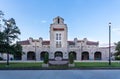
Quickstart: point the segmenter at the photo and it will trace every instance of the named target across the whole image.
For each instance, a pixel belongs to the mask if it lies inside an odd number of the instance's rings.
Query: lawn
[[[66,66],[49,66],[49,68],[42,68],[42,62],[15,62],[13,63],[13,62],[9,64],[11,65],[7,66],[6,67],[6,63],[0,63],[0,69],[71,69],[70,67]],[[75,68],[76,69],[80,69],[78,68],[82,69],[83,67],[83,69],[88,68],[119,68],[120,70],[120,63],[116,62],[112,62],[111,65],[108,65],[108,62],[75,62],[75,67],[72,67],[73,70]]]
[[[19,62],[12,63],[14,62],[10,63],[9,67],[8,65],[7,67],[6,63],[0,63],[0,69],[32,69],[30,68],[34,69],[33,68],[35,69],[42,68],[42,62],[21,62],[23,63]]]
[[[108,63],[109,62],[75,62],[75,68],[120,68],[120,63],[116,62],[112,62],[110,66]]]

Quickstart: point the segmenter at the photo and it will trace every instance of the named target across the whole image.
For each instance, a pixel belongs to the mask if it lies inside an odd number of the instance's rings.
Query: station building
[[[109,58],[109,47],[99,47],[99,42],[97,41],[98,42],[94,41],[91,41],[86,38],[81,39],[75,38],[72,40],[68,40],[68,29],[67,24],[64,23],[64,19],[59,16],[53,19],[53,23],[51,24],[50,25],[50,32],[49,30],[50,36],[50,40],[44,40],[44,39],[40,37],[39,39],[34,39],[30,37],[29,39],[21,41],[19,41],[19,45],[20,44],[22,45],[24,54],[22,56],[22,60],[26,61],[27,60],[33,60],[40,61],[44,59],[45,52],[46,53],[50,54],[49,55],[49,59],[56,59],[54,58],[58,56],[61,57],[63,59],[68,59],[71,52],[72,54],[73,52],[74,60],[82,61],[80,60],[108,60]],[[115,50],[115,48],[113,45],[111,48],[111,54],[113,54]]]

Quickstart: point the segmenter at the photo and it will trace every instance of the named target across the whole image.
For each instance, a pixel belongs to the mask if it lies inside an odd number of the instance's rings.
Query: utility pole
[[[111,65],[111,22],[109,22],[109,65]]]

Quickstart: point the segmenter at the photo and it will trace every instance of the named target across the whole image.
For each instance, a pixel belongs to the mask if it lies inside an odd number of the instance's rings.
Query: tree
[[[73,53],[70,53],[69,59],[69,63],[72,64],[74,63],[74,58]]]
[[[47,64],[49,60],[48,53],[46,51],[44,59],[44,63]]]
[[[3,43],[3,35],[4,35],[1,29],[2,27],[2,22],[4,14],[0,9],[0,44]]]
[[[22,46],[19,44],[17,43],[13,45],[13,47],[14,53],[13,51],[14,59],[17,60],[21,60],[22,53],[23,54],[25,53],[23,52],[22,51]]]
[[[12,41],[15,41],[15,39],[18,39],[18,35],[21,34],[19,29],[16,25],[15,20],[12,18],[8,20],[5,20],[5,24],[7,27],[6,26],[4,32],[3,30],[4,34],[5,37],[4,37],[7,44],[10,45],[14,42]],[[9,51],[7,51],[7,65],[9,65]]]
[[[115,54],[116,56],[120,55],[120,41],[116,43],[115,42],[116,48],[115,47],[116,52]]]
[[[2,26],[3,22],[4,16],[3,18],[4,14],[0,9],[0,33],[2,31],[3,25]]]
[[[16,50],[17,46],[16,48],[14,44],[13,46],[13,42],[17,39],[19,39],[18,36],[18,35],[22,34],[21,33],[19,29],[17,25],[16,27],[16,23],[14,19],[12,18],[8,19],[9,20],[5,19],[2,19],[2,20],[4,23],[4,28],[1,32],[0,30],[0,37],[1,35],[0,40],[0,47],[1,45],[0,51],[5,52],[3,53],[7,53],[7,65],[9,65],[9,54],[11,54],[13,52],[18,51]],[[0,11],[0,15],[3,15],[2,11]]]
[[[119,40],[116,44],[115,42],[116,48],[115,49],[116,51],[114,55],[115,55],[115,60],[120,60],[120,42]]]

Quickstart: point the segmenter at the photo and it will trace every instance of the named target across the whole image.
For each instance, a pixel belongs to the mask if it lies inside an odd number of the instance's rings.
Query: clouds
[[[46,23],[48,21],[44,20],[41,20],[41,23]]]

